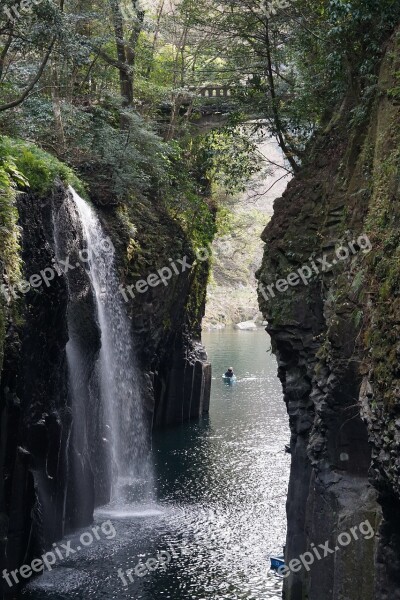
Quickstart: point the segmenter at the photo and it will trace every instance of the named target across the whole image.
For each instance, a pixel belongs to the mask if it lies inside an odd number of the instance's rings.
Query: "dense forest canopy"
[[[376,82],[376,63],[380,56],[382,41],[398,19],[400,9],[398,0],[241,0],[130,0],[3,0],[0,12],[0,124],[2,133],[34,142],[71,166],[89,179],[95,173],[96,182],[112,182],[112,192],[120,198],[150,192],[183,207],[208,191],[211,179],[234,191],[261,166],[251,135],[255,129],[275,136],[287,160],[288,168],[295,172],[302,163],[307,142],[317,129],[327,123],[349,89],[362,98],[366,109]],[[230,89],[228,121],[216,130],[205,132],[195,126],[204,98],[198,93],[206,85],[225,86]],[[353,119],[363,119],[360,107]]]

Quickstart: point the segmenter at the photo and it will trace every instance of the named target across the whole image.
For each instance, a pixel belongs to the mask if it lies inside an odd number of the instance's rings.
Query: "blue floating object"
[[[225,383],[229,385],[230,385],[234,384],[237,380],[236,376],[234,374],[232,377],[228,377],[224,375],[222,375],[222,378]]]
[[[278,569],[285,566],[285,560],[283,555],[281,556],[271,556],[270,559],[271,565],[271,569],[275,571],[278,571]]]

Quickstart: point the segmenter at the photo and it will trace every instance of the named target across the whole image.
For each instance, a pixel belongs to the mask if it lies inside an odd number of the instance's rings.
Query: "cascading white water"
[[[86,251],[87,271],[92,287],[101,339],[101,347],[96,366],[97,388],[105,422],[103,427],[110,432],[112,455],[112,469],[113,501],[120,503],[127,500],[126,489],[137,497],[131,495],[129,499],[149,500],[150,491],[152,486],[152,476],[149,455],[149,430],[142,401],[130,323],[124,302],[119,290],[119,283],[115,268],[115,252],[111,242],[106,236],[98,217],[88,203],[71,188],[70,189],[81,223]],[[76,364],[76,359],[70,351],[69,358]],[[70,371],[74,369],[74,365],[70,365]]]

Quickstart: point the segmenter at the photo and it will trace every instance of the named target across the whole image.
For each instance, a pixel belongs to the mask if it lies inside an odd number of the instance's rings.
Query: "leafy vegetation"
[[[58,178],[67,185],[71,185],[80,193],[85,196],[86,194],[85,189],[82,183],[71,168],[62,163],[53,156],[30,143],[22,140],[16,140],[2,135],[0,139],[0,163],[9,176],[9,183],[14,188],[26,191],[28,188],[39,196],[44,196],[51,191],[55,180]]]
[[[255,118],[257,127],[266,128],[276,136],[293,170],[298,169],[308,139],[318,125],[325,123],[347,90],[360,91],[367,103],[376,82],[376,63],[380,56],[382,43],[399,18],[400,7],[396,0],[293,0],[269,17],[259,0],[225,0],[217,4],[209,0],[139,2],[135,0],[75,0],[67,5],[63,0],[32,3],[30,12],[20,9],[18,19],[12,9],[14,1],[6,0],[0,19],[0,112],[3,131],[36,142],[69,164],[83,169],[94,160],[111,175],[116,194],[121,196],[127,188],[146,192],[165,179],[165,158],[170,150],[168,142],[175,139],[187,150],[189,137],[194,137],[190,119],[204,102],[196,92],[206,85],[229,86],[232,91],[230,110],[242,119]],[[226,132],[225,147],[238,132],[229,126]],[[225,164],[237,155],[232,151]],[[215,140],[210,136],[211,150]]]
[[[11,157],[3,157],[0,161],[0,268],[3,275],[3,282],[7,285],[13,285],[18,281],[21,271],[21,262],[19,253],[20,247],[19,243],[18,212],[16,206],[16,190],[17,186],[23,186],[27,183],[24,177],[18,170]],[[6,325],[6,296],[1,293],[0,296],[0,370],[3,362],[3,349],[5,337]]]
[[[181,223],[196,246],[204,245],[214,234],[218,191],[220,187],[232,195],[242,190],[247,180],[262,167],[254,142],[254,131],[275,136],[287,160],[288,170],[297,171],[304,160],[307,142],[316,130],[326,124],[349,91],[362,98],[367,108],[376,86],[376,67],[383,43],[400,17],[399,2],[393,0],[293,0],[269,16],[259,0],[223,0],[217,4],[211,0],[140,0],[46,0],[31,4],[28,10],[10,0],[5,0],[0,16],[0,131],[6,136],[0,144],[0,156],[3,163],[9,156],[37,194],[46,194],[56,175],[85,194],[84,181],[89,194],[130,204],[146,196],[164,205],[171,215]],[[230,96],[204,98],[201,92],[206,87],[230,91]],[[211,112],[221,116],[218,128],[202,124],[202,116]],[[363,118],[363,104],[353,116],[355,122]]]
[[[85,195],[85,188],[74,172],[64,164],[51,155],[30,143],[1,136],[0,141],[0,271],[2,275],[1,285],[8,287],[14,286],[20,281],[22,266],[20,254],[20,229],[18,225],[17,194],[31,191],[43,197],[50,192],[55,180],[59,179],[67,185],[73,185],[81,194]],[[0,369],[3,358],[3,348],[6,326],[6,315],[9,309],[14,312],[13,297],[7,294],[0,293]]]
[[[16,199],[16,186],[21,183],[25,183],[24,179],[17,170],[15,164],[10,160],[0,162],[0,220],[1,224],[0,233],[0,253],[3,271],[6,275],[8,282],[11,284],[17,280],[20,273],[19,248],[19,230],[17,225],[18,213],[15,203]]]

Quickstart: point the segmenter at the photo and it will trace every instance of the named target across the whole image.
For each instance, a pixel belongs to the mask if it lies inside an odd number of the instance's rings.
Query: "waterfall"
[[[82,371],[86,358],[78,341],[79,331],[70,331],[70,341],[67,347],[67,356],[70,374],[70,380],[74,418],[80,420],[86,410],[86,421],[94,439],[96,429],[103,442],[109,445],[110,451],[91,460],[108,460],[111,464],[103,466],[103,472],[110,473],[113,502],[117,504],[135,500],[149,500],[152,481],[149,453],[149,428],[142,401],[140,379],[131,332],[131,326],[123,299],[119,291],[119,283],[115,265],[115,249],[105,234],[99,219],[89,204],[70,187],[70,191],[80,222],[84,247],[80,252],[92,290],[95,316],[100,334],[100,349],[96,357],[90,385],[85,382]],[[87,415],[86,398],[91,396],[90,405],[96,407],[96,415]],[[83,423],[77,423],[78,435],[87,436]],[[69,327],[74,329],[74,315],[72,310]],[[92,418],[99,422],[95,424],[87,422]]]

